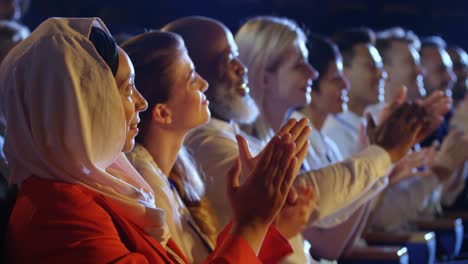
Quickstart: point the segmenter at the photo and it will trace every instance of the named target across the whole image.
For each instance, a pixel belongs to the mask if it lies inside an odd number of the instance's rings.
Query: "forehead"
[[[119,60],[119,64],[116,76],[115,78],[118,84],[120,85],[120,84],[133,76],[134,76],[134,70],[133,65],[130,59],[126,53],[119,47],[118,50]]]
[[[458,49],[453,49],[448,52],[451,58],[454,63],[460,63],[466,65],[468,64],[468,54],[462,49],[456,48]]]
[[[237,52],[238,48],[233,36],[232,32],[229,29],[225,28],[224,30],[224,34],[223,34],[225,39],[226,39],[227,46],[233,51]]]
[[[358,44],[353,47],[354,57],[353,59],[359,61],[368,61],[372,62],[381,63],[381,59],[380,55],[375,47],[371,44],[367,44],[361,43],[363,44]]]
[[[419,53],[414,45],[407,43],[403,41],[395,41],[392,43],[391,50],[391,56],[399,57],[403,57],[405,58],[410,57],[410,56],[419,61]]]
[[[175,57],[174,58],[174,70],[175,80],[185,82],[187,79],[189,75],[188,75],[194,68],[194,67],[193,63],[186,50],[187,49],[182,49],[184,50],[179,51]]]
[[[434,47],[428,47],[423,53],[425,63],[428,65],[432,65],[437,66],[443,65],[448,67],[452,67],[452,62],[450,58],[450,57],[445,49]]]
[[[410,44],[407,43],[403,41],[392,41],[391,45],[391,49],[392,55],[406,55],[410,54]]]

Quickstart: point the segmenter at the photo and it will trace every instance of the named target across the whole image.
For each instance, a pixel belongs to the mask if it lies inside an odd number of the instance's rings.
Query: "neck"
[[[181,133],[175,132],[171,130],[166,129],[155,126],[151,126],[147,134],[144,139],[143,145],[151,155],[156,163],[167,177],[170,173],[174,165],[183,142],[186,133]]]
[[[360,100],[356,98],[351,98],[351,95],[349,98],[348,106],[348,110],[354,113],[359,116],[363,116],[366,105],[360,102]]]
[[[320,131],[327,117],[328,113],[325,111],[323,111],[317,107],[313,104],[308,105],[310,106],[304,108],[304,112],[309,119],[310,121],[317,130]]]
[[[290,108],[284,104],[284,102],[272,100],[269,100],[265,102],[263,111],[265,111],[266,112],[262,113],[268,123],[273,129],[275,131],[279,130],[285,119],[288,112]]]

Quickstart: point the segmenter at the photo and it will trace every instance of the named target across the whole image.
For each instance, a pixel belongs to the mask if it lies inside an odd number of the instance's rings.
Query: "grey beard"
[[[243,97],[237,93],[235,88],[229,85],[224,84],[220,83],[216,83],[209,89],[214,89],[213,98],[211,98],[209,106],[212,112],[219,117],[226,120],[232,120],[240,124],[250,124],[254,122],[257,118],[259,114],[259,110],[255,102],[249,94],[248,94]]]

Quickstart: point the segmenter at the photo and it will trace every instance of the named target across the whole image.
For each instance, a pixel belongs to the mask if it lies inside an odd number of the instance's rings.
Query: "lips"
[[[139,119],[136,121],[131,123],[129,127],[131,129],[138,129],[138,125],[140,121]]]
[[[203,93],[202,100],[202,105],[208,105],[209,103],[209,99],[208,101],[206,97]]]
[[[250,93],[250,88],[248,87],[248,83],[249,82],[245,81],[244,82],[240,84],[237,88],[238,93],[242,96],[244,96]]]

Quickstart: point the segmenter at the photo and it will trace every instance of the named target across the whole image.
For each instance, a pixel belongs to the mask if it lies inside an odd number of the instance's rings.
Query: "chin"
[[[307,95],[304,95],[300,98],[297,99],[292,107],[302,107],[307,105],[311,103],[311,96],[309,94],[305,94]]]
[[[131,140],[127,140],[125,143],[123,149],[122,147],[122,152],[127,153],[133,150],[133,149],[135,145],[135,141],[133,137]]]

